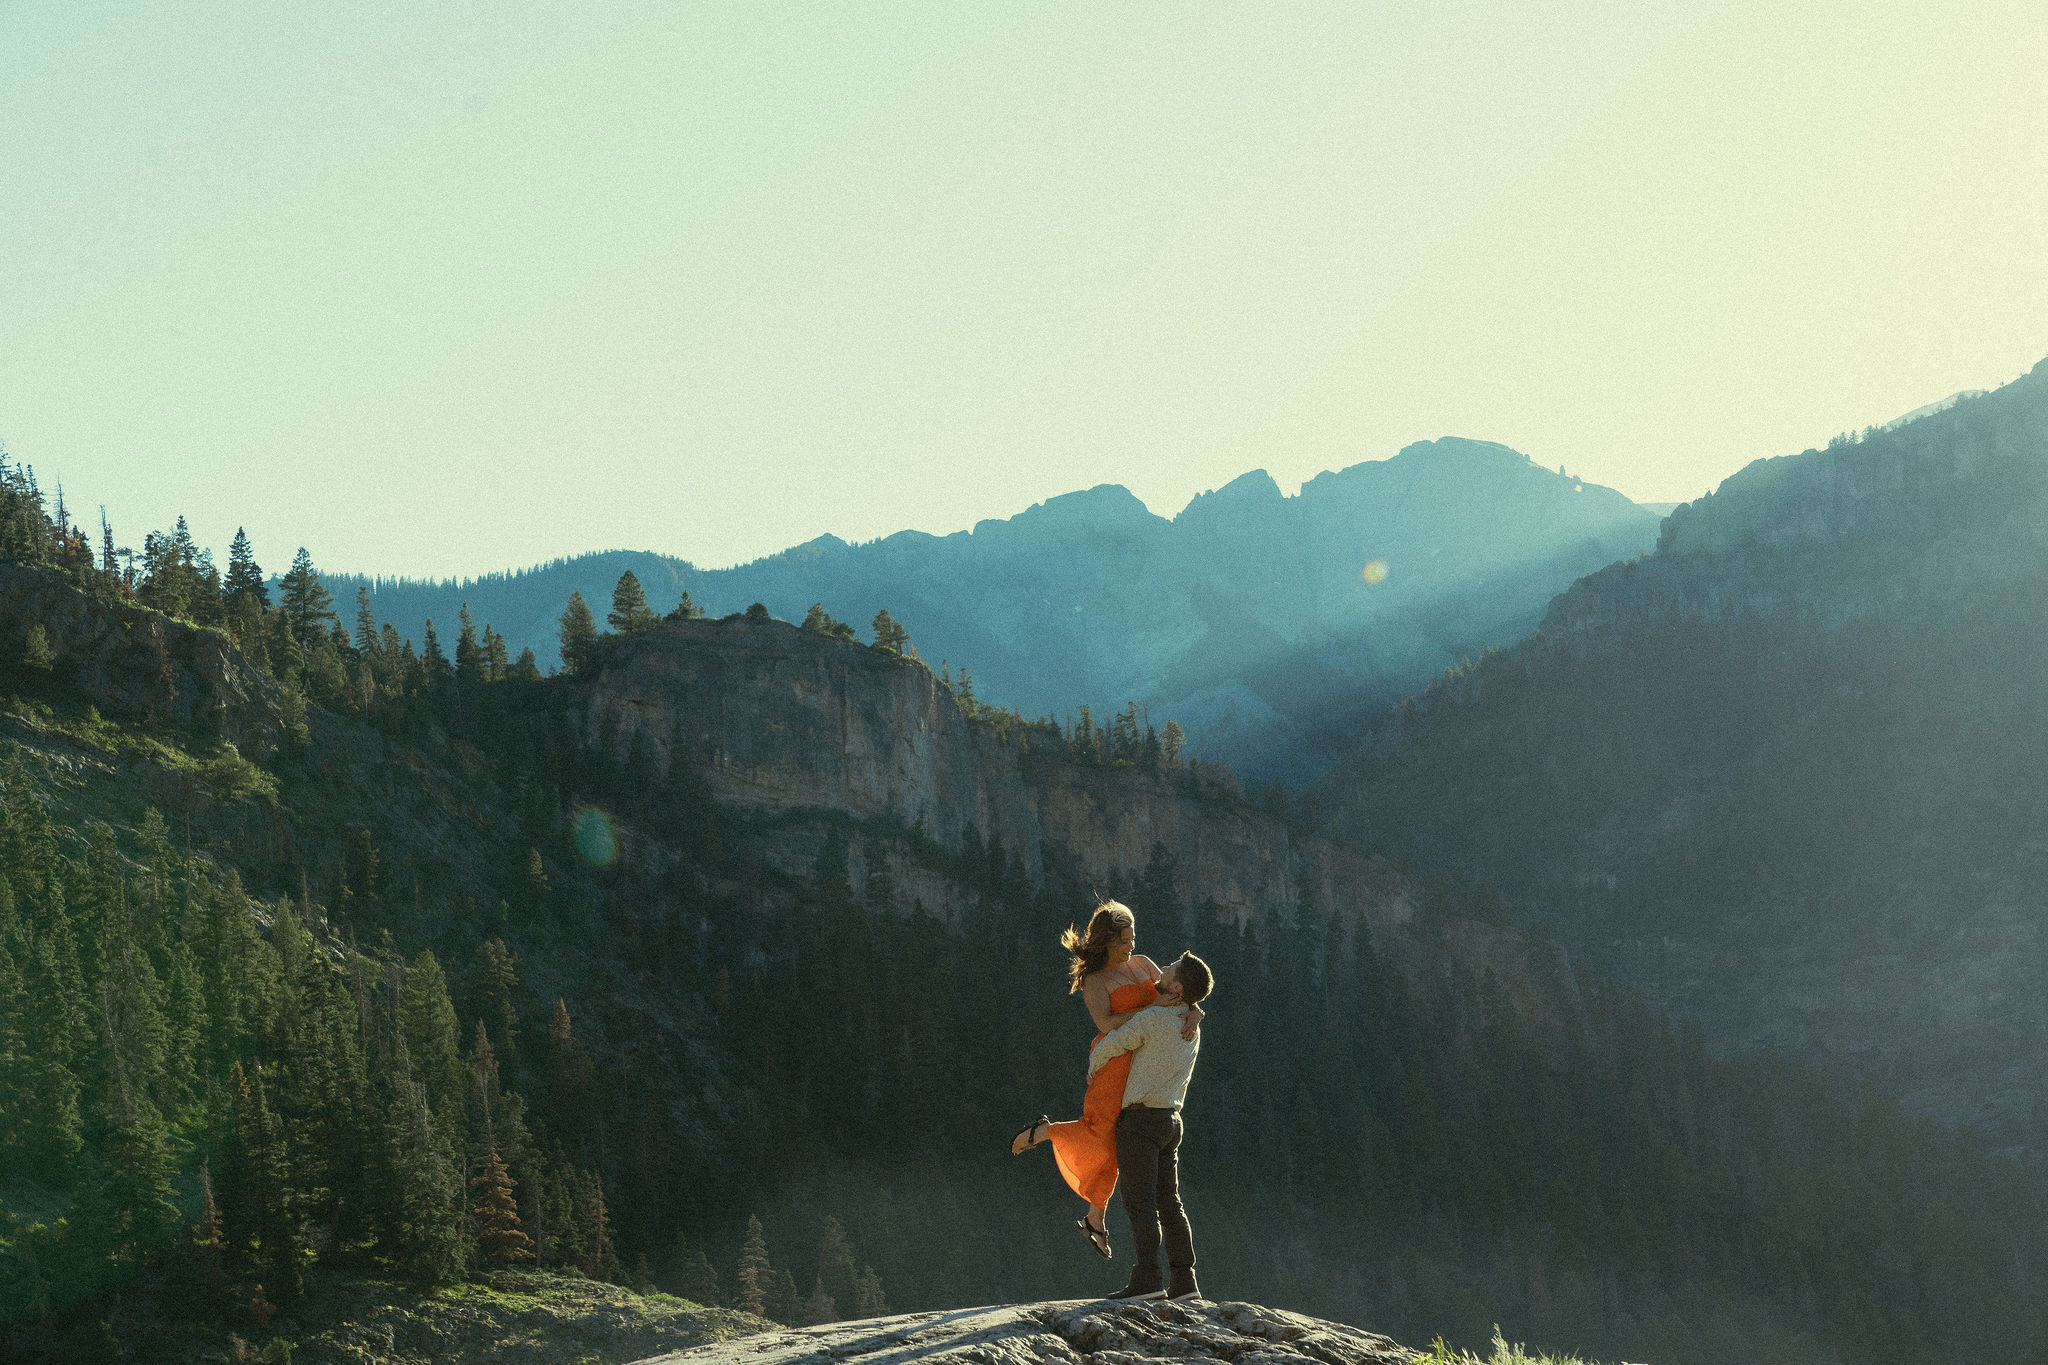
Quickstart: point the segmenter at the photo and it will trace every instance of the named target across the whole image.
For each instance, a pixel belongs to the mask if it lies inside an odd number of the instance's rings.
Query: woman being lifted
[[[1043,1116],[1014,1135],[1011,1145],[1013,1155],[1049,1142],[1060,1174],[1089,1207],[1077,1224],[1102,1258],[1112,1257],[1105,1222],[1105,1209],[1118,1180],[1115,1134],[1132,1057],[1127,1052],[1106,1062],[1087,1083],[1081,1119],[1056,1123]],[[1149,958],[1136,953],[1135,913],[1121,903],[1110,899],[1097,906],[1083,934],[1070,927],[1061,935],[1061,946],[1069,953],[1070,993],[1080,994],[1098,1030],[1095,1042],[1155,1000],[1160,970]],[[1183,1033],[1192,1038],[1203,1018],[1199,1007],[1190,1007]]]

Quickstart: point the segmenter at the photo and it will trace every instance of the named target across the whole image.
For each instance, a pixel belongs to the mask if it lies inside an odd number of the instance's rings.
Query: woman
[[[1061,1176],[1090,1206],[1077,1224],[1103,1258],[1112,1256],[1105,1223],[1106,1206],[1117,1180],[1115,1132],[1132,1057],[1127,1053],[1107,1061],[1088,1081],[1081,1119],[1056,1124],[1043,1116],[1017,1133],[1010,1144],[1013,1155],[1049,1141]],[[1155,1000],[1160,971],[1149,958],[1136,954],[1135,916],[1129,908],[1112,899],[1097,906],[1084,935],[1069,927],[1060,939],[1070,957],[1070,993],[1080,993],[1099,1031],[1095,1042]],[[1184,1032],[1191,1038],[1201,1022],[1201,1009],[1190,1006]]]

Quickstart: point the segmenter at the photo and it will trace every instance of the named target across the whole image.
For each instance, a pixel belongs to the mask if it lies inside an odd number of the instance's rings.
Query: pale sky
[[[1646,502],[1691,499],[1755,457],[1793,452],[1956,391],[2005,383],[2048,353],[2048,7],[2039,0],[1879,3],[1023,4],[486,4],[0,3],[0,439],[92,524],[104,502],[124,544],[183,513],[221,556],[239,523],[274,570],[303,542],[329,570],[470,574],[599,547],[651,548],[722,566],[813,537],[957,530],[1075,488],[1122,482],[1161,514],[1255,466],[1283,485],[1444,434],[1496,440]]]

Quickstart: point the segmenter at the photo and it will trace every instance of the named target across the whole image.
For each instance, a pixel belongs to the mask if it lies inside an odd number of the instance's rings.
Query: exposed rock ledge
[[[1421,1354],[1389,1339],[1348,1326],[1245,1303],[1112,1302],[1088,1300],[919,1313],[756,1335],[647,1359],[638,1365],[837,1365],[854,1360],[866,1365],[903,1365],[916,1361],[947,1365],[1142,1365],[1155,1361],[1221,1360],[1240,1365],[1407,1365]]]

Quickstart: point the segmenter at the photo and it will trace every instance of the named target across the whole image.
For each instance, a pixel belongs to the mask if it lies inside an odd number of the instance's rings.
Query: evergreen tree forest
[[[1359,922],[1165,913],[1199,890],[1162,845],[1126,884],[1094,887],[1059,865],[1034,884],[1016,851],[976,836],[951,849],[889,824],[837,823],[808,870],[781,871],[688,770],[583,740],[573,720],[588,680],[649,632],[710,627],[643,621],[629,593],[613,609],[637,629],[602,633],[582,605],[575,671],[548,678],[458,622],[455,660],[396,636],[361,601],[345,630],[309,558],[269,595],[246,542],[224,581],[176,545],[142,569],[83,549],[17,469],[0,488],[0,561],[67,579],[112,611],[166,611],[229,633],[273,689],[285,739],[239,787],[157,780],[218,739],[147,717],[104,714],[76,693],[59,622],[46,622],[42,667],[22,647],[30,622],[0,622],[0,1173],[0,1347],[29,1359],[137,1283],[177,1286],[189,1311],[248,1317],[338,1266],[369,1266],[430,1287],[513,1264],[656,1286],[793,1322],[1102,1293],[1121,1283],[1129,1238],[1112,1208],[1118,1262],[1099,1262],[1071,1224],[1080,1210],[1042,1151],[1010,1157],[1007,1137],[1035,1114],[1078,1111],[1092,1025],[1066,987],[1056,936],[1103,892],[1128,899],[1154,954],[1193,948],[1217,973],[1181,1162],[1207,1292],[1334,1317],[1407,1339],[1483,1345],[1493,1333],[1615,1360],[1802,1362],[2048,1358],[2038,1270],[2048,1259],[2048,1199],[2033,1178],[1971,1143],[1772,1058],[1717,1059],[1609,982],[1570,979],[1547,946],[1521,945],[1537,987],[1516,993],[1457,947],[1480,932],[1509,943],[1495,900],[1471,883],[1434,888],[1411,939],[1378,943]],[[1229,800],[1129,707],[1102,724],[1007,721],[1003,741],[1088,765],[1167,768],[1194,799]],[[910,850],[919,881],[963,888],[965,910],[943,920],[891,874],[881,847]]]

